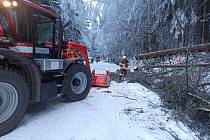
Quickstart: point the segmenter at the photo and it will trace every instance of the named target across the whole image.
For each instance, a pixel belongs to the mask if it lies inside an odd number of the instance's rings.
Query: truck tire
[[[92,83],[92,76],[90,71],[87,67],[82,64],[75,64],[70,68],[66,74],[66,76],[64,80],[64,97],[66,101],[70,101],[74,102],[82,100],[86,98],[90,91]]]
[[[28,104],[28,96],[29,92],[27,84],[25,81],[25,79],[18,73],[13,70],[3,69],[0,68],[0,136],[1,136],[8,133],[17,127],[17,126],[22,119],[26,111]]]

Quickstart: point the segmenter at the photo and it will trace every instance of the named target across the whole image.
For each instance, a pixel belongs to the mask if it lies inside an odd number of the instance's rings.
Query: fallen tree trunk
[[[206,44],[193,45],[191,46],[178,48],[174,49],[170,49],[162,51],[152,52],[150,53],[140,54],[135,58],[138,60],[146,59],[157,58],[165,57],[174,55],[179,54],[185,54],[189,52],[190,53],[205,52],[210,52],[210,43],[208,43]]]

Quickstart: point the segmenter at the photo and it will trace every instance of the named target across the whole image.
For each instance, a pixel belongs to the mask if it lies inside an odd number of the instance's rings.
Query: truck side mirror
[[[68,21],[64,24],[62,28],[63,30],[71,24],[72,24],[72,21],[70,20]]]

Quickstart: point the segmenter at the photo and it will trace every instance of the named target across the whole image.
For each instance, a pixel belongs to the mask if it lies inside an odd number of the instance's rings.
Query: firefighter
[[[120,81],[127,77],[127,69],[129,65],[129,61],[128,61],[126,56],[123,56],[122,59],[119,64],[120,68],[120,80],[119,78]]]
[[[123,56],[121,61],[120,62],[120,66],[121,64],[125,65],[126,69],[129,65],[129,62],[127,58],[127,56]]]

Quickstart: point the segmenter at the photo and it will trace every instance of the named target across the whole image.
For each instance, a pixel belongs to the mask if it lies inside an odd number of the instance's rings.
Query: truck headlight
[[[9,1],[5,0],[4,2],[3,0],[3,6],[6,7],[11,7],[12,5],[13,4]]]
[[[18,5],[17,1],[13,1],[12,4],[14,7],[18,6]]]
[[[6,0],[4,1],[3,2],[3,6],[5,7],[9,7],[13,6],[14,7],[18,6],[18,5],[17,1],[11,1],[13,2]]]

